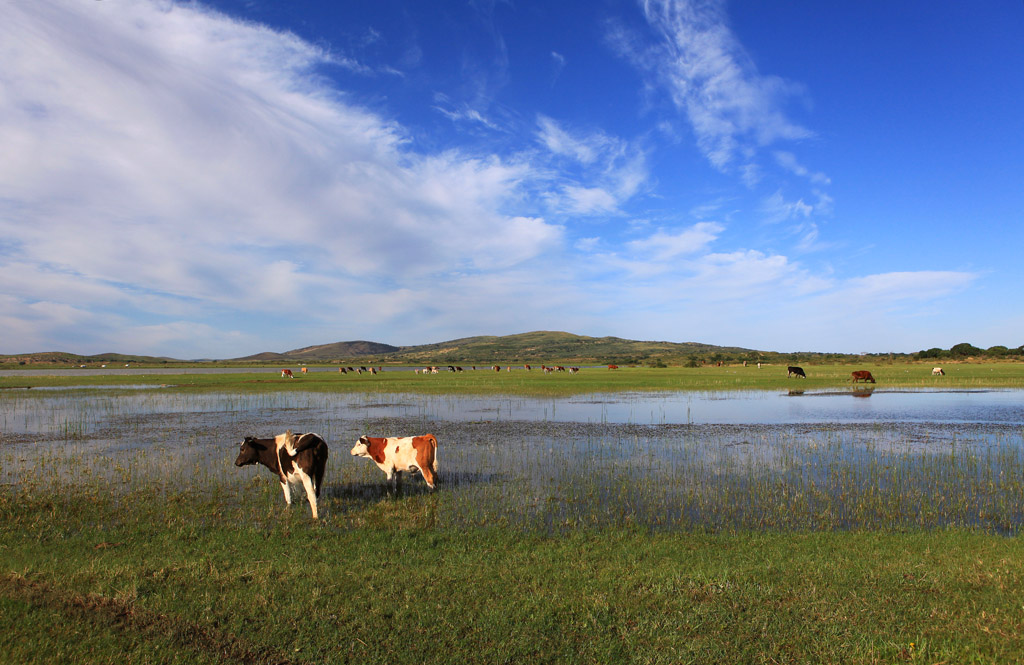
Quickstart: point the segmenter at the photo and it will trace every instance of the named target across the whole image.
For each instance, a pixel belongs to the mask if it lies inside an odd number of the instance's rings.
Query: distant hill
[[[15,365],[81,365],[141,363],[150,364],[176,363],[181,361],[165,357],[141,356],[113,353],[107,353],[92,355],[81,355],[64,352],[39,352],[33,353],[6,355],[0,355],[0,363]]]
[[[278,353],[267,352],[234,360],[253,362],[341,362],[347,360],[370,362],[432,364],[569,363],[639,363],[652,358],[681,359],[691,355],[704,356],[716,353],[738,355],[758,352],[738,347],[722,347],[694,342],[678,343],[659,341],[636,341],[613,337],[587,337],[564,332],[537,331],[507,336],[481,336],[462,338],[438,343],[399,347],[364,341],[319,345]]]
[[[725,347],[693,342],[639,341],[613,337],[591,337],[556,331],[536,331],[504,336],[475,336],[436,343],[401,347],[363,340],[316,345],[282,352],[265,352],[238,358],[218,360],[178,360],[169,358],[108,353],[90,356],[53,352],[0,356],[0,365],[94,366],[105,363],[160,365],[200,362],[214,364],[322,363],[327,364],[420,364],[424,365],[561,364],[683,364],[697,358],[710,360],[731,358],[752,360],[777,355],[739,347]]]
[[[369,356],[387,355],[399,351],[400,347],[380,343],[365,341],[351,341],[305,347],[282,353],[266,352],[245,357],[233,359],[239,361],[271,362],[278,361],[304,361],[313,362]]]

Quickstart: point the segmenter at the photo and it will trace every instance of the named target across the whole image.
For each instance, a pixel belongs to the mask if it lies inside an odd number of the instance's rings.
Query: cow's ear
[[[252,440],[247,442],[255,449],[261,451],[266,450],[266,446],[260,443],[254,438]]]

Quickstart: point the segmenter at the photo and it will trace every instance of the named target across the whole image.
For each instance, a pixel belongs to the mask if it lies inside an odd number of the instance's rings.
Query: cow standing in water
[[[795,366],[788,366],[788,379],[794,376],[799,377],[806,378],[805,371],[801,367]]]

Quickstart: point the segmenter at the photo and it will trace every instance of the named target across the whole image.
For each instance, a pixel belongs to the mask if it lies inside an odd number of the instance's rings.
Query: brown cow
[[[877,383],[876,382],[870,371],[862,370],[857,371],[853,371],[851,374],[851,382],[855,382],[862,381],[866,382]]]
[[[618,365],[611,364],[607,366],[609,370],[615,370],[619,369]]]
[[[420,436],[404,437],[389,437],[385,438],[362,436],[351,450],[353,456],[366,457],[372,459],[386,474],[387,478],[396,488],[402,471],[419,472],[430,489],[434,489],[438,477],[437,440],[432,433]]]
[[[281,376],[284,377],[290,378],[294,378],[294,376],[292,370],[288,369],[282,369],[281,372]]]

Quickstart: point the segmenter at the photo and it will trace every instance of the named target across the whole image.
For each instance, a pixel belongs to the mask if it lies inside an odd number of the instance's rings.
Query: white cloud
[[[643,51],[620,34],[613,37],[619,49],[644,69],[654,74],[679,109],[685,113],[702,153],[718,169],[724,171],[734,167],[741,158],[740,172],[748,183],[755,183],[760,175],[750,159],[753,150],[780,141],[811,137],[811,132],[788,118],[782,107],[786,99],[800,92],[799,87],[778,77],[761,75],[728,26],[720,0],[641,0],[641,7],[648,22],[661,37],[661,44]]]
[[[651,261],[662,262],[674,259],[682,255],[693,254],[704,249],[715,240],[724,229],[721,225],[711,222],[702,222],[676,233],[671,233],[660,231],[646,238],[629,242],[627,247],[635,254],[643,254]]]
[[[390,120],[352,104],[317,78],[315,68],[332,60],[328,54],[289,34],[232,19],[196,5],[160,2],[88,3],[43,0],[0,5],[0,51],[4,60],[0,100],[0,242],[17,250],[18,262],[0,257],[0,273],[20,275],[4,285],[25,304],[56,297],[74,308],[103,308],[111,303],[156,317],[215,304],[221,308],[272,313],[284,308],[332,301],[331,289],[360,288],[459,269],[490,270],[516,265],[562,244],[562,229],[539,216],[502,212],[520,207],[524,186],[542,187],[528,162],[450,152],[431,155],[415,153],[403,129]]]
[[[780,166],[794,174],[807,179],[814,184],[819,185],[827,185],[831,183],[831,179],[826,174],[818,172],[812,172],[801,164],[798,161],[795,155],[787,151],[776,151],[774,154],[777,162]]]
[[[861,304],[873,304],[877,305],[906,300],[930,300],[948,295],[963,290],[979,277],[973,273],[954,271],[910,271],[884,273],[849,279],[836,297],[847,298]]]
[[[649,177],[645,151],[629,143],[599,131],[587,133],[567,131],[554,119],[542,115],[538,117],[538,141],[554,156],[581,168],[574,178],[572,168],[555,169],[565,179],[574,180],[564,186],[558,195],[553,194],[548,197],[549,204],[556,210],[573,214],[618,213],[620,205],[641,191]]]

